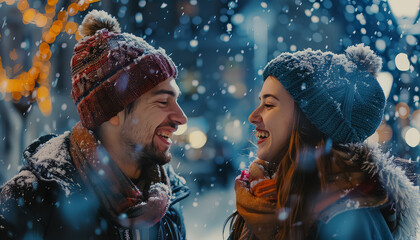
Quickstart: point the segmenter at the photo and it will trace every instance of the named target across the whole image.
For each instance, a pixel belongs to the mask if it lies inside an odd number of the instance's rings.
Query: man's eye
[[[265,107],[270,108],[274,107],[274,105],[268,104],[264,104]]]

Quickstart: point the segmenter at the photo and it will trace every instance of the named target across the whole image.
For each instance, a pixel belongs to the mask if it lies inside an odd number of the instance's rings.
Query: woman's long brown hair
[[[283,221],[278,221],[278,227],[279,231],[275,238],[278,239],[305,239],[307,234],[314,222],[316,217],[312,214],[314,205],[313,201],[325,185],[325,173],[330,166],[326,165],[331,161],[326,161],[330,158],[329,149],[326,149],[326,139],[322,133],[306,118],[300,109],[295,103],[294,119],[292,128],[289,139],[289,144],[287,144],[278,156],[278,165],[276,173],[277,193],[277,203],[276,207],[278,212],[286,212],[288,217]],[[245,221],[236,211],[226,220],[225,225],[230,221],[230,236],[231,240],[239,240]]]

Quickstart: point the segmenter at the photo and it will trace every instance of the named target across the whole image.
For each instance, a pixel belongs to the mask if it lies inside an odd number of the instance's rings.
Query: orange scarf
[[[235,179],[236,202],[238,213],[242,216],[245,221],[245,225],[242,231],[240,239],[252,239],[256,237],[258,239],[274,239],[278,231],[278,215],[276,209],[276,180],[270,178],[265,170],[265,162],[258,159],[251,164],[248,172],[244,171]]]

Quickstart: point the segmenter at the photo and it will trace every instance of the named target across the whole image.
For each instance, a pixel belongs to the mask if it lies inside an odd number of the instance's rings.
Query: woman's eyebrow
[[[280,101],[279,98],[272,94],[264,94],[262,97],[262,99],[265,99],[271,97],[279,101]],[[258,98],[261,100],[261,97]]]

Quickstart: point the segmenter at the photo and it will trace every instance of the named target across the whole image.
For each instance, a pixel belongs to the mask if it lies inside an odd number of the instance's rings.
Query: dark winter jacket
[[[415,165],[403,159],[396,159],[388,153],[383,153],[377,145],[370,146],[366,144],[346,144],[344,148],[344,153],[339,157],[347,166],[360,168],[368,180],[334,203],[325,208],[319,215],[318,220],[309,238],[318,240],[331,239],[349,240],[353,239],[374,240],[390,240],[394,239],[409,240],[418,240],[420,222],[420,195],[419,188],[412,183],[416,181]]]
[[[389,240],[393,239],[404,240],[418,240],[420,232],[420,196],[419,187],[412,184],[416,181],[415,164],[405,160],[393,158],[389,153],[382,152],[378,145],[356,144],[348,144],[342,146],[340,157],[335,158],[335,162],[340,162],[341,166],[345,165],[343,169],[357,169],[353,175],[341,174],[334,175],[332,183],[340,189],[340,182],[360,183],[346,193],[338,195],[338,200],[334,200],[319,212],[312,228],[307,233],[307,240]],[[242,232],[243,240],[255,239],[254,235]],[[346,176],[345,181],[338,177]],[[330,196],[336,197],[335,193]]]
[[[189,190],[184,179],[176,174],[168,164],[166,168],[172,190],[172,199],[170,207],[160,222],[150,228],[144,229],[126,229],[113,222],[106,214],[100,211],[99,202],[92,190],[85,185],[74,165],[69,152],[69,132],[57,137],[51,135],[43,136],[29,146],[24,153],[25,166],[21,169],[20,173],[3,185],[0,189],[0,239],[70,239],[74,240],[97,239],[185,239],[185,228],[181,208],[178,202],[189,195]],[[45,145],[49,141],[48,147]]]

